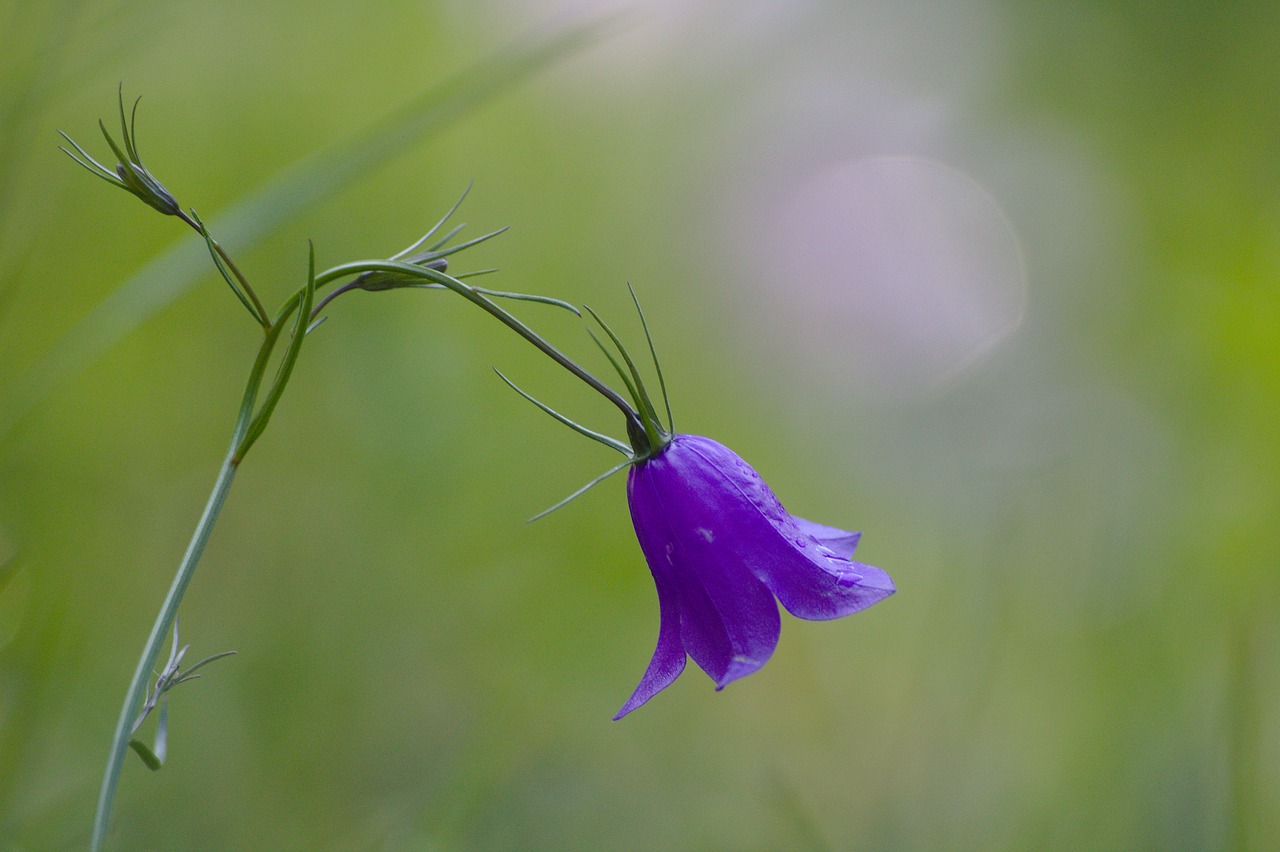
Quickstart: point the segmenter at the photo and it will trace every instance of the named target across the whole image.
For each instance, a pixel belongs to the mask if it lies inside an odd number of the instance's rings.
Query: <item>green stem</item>
[[[129,686],[116,727],[99,797],[90,848],[95,851],[101,849],[106,837],[112,805],[127,751],[135,716],[144,699],[151,672],[170,631],[180,603],[208,541],[231,486],[237,467],[234,457],[235,446],[235,441],[223,463],[208,501],[147,640]]]
[[[340,278],[369,271],[382,271],[399,273],[410,278],[424,279],[440,285],[462,296],[498,319],[556,362],[583,381],[615,405],[624,415],[628,422],[644,431],[638,414],[625,399],[569,358],[514,316],[476,290],[451,276],[428,267],[393,261],[361,261],[333,267],[316,277],[314,285],[317,289]]]
[[[97,852],[105,841],[111,810],[136,716],[145,698],[151,672],[172,626],[184,594],[207,544],[225,501],[238,467],[249,447],[264,428],[287,380],[303,336],[314,290],[314,264],[308,285],[288,301],[275,322],[269,327],[248,379],[229,447],[207,503],[155,621],[129,685],[114,734],[97,806],[90,849]],[[270,357],[288,317],[296,309],[299,317],[286,359],[288,366],[270,389],[269,404],[255,414],[255,404]]]
[[[266,331],[270,331],[270,323],[267,312],[254,290],[236,264],[217,240],[209,236],[208,241],[242,286],[243,290],[252,303],[252,309],[260,323]],[[183,211],[179,210],[177,216],[199,234],[203,234],[201,226]]]

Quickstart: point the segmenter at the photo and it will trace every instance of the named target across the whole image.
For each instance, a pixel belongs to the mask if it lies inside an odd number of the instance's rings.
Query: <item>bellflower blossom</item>
[[[707,437],[675,433],[660,367],[645,322],[645,330],[666,405],[666,424],[659,417],[634,362],[610,327],[588,308],[621,356],[621,361],[596,337],[596,341],[620,376],[631,398],[630,404],[575,364],[569,368],[616,404],[626,416],[629,445],[583,428],[511,385],[519,393],[568,426],[623,453],[627,459],[537,517],[542,517],[620,470],[629,467],[627,494],[633,525],[656,586],[660,613],[659,635],[654,655],[638,686],[614,718],[621,719],[675,681],[690,656],[720,688],[763,667],[773,653],[780,636],[779,602],[794,616],[808,620],[828,620],[855,613],[891,595],[896,586],[882,569],[851,560],[861,534],[825,526],[789,514],[756,471],[730,449]]]
[[[710,438],[678,433],[661,453],[633,466],[628,476],[628,500],[635,530],[656,585],[660,610],[660,629],[656,651],[640,683],[615,720],[631,712],[674,681],[683,670],[687,653],[720,688],[761,668],[771,656],[780,636],[780,620],[775,598],[794,616],[809,620],[828,620],[855,613],[889,596],[896,589],[885,571],[851,560],[860,534],[813,523],[789,514],[757,473],[734,452]]]

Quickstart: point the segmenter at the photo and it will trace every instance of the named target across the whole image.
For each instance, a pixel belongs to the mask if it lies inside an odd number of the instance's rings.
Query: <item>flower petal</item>
[[[677,561],[693,569],[682,577],[681,606],[681,636],[688,654],[715,682],[718,689],[759,669],[771,656],[779,640],[781,624],[775,597],[741,562],[729,548],[683,539],[676,549]]]
[[[802,532],[839,555],[850,558],[855,550],[861,536],[861,532],[850,532],[806,520],[792,514],[792,518],[796,523]]]
[[[787,610],[797,617],[809,620],[829,620],[858,612],[890,596],[896,589],[891,579],[879,568],[839,557],[832,553],[821,554],[822,547],[818,546],[819,553],[807,560],[807,566],[802,567],[793,559],[785,563],[767,558],[752,561],[752,566]]]
[[[805,521],[803,526],[785,510],[768,486],[749,465],[729,449],[709,439],[683,435],[688,453],[701,457],[704,463],[698,470],[716,475],[718,482],[705,484],[704,493],[718,495],[722,505],[717,514],[734,517],[733,545],[739,557],[793,615],[810,620],[829,620],[856,612],[889,596],[896,588],[886,573],[875,567],[854,562],[838,553],[823,540],[847,547],[850,533]],[[734,511],[729,494],[735,494],[739,505]]]
[[[660,607],[660,629],[655,652],[640,682],[631,696],[613,718],[615,722],[639,707],[673,682],[683,672],[686,662],[686,652],[681,640],[680,621],[680,603],[667,566],[658,554],[651,555],[650,550],[654,540],[651,536],[638,535],[655,582]],[[643,522],[646,529],[652,528],[653,518],[645,513]],[[633,516],[637,530],[641,528],[641,519],[636,516],[633,503]],[[632,486],[629,480],[629,493]]]
[[[735,528],[732,517],[721,513],[724,501],[706,493],[706,485],[715,480],[697,469],[702,459],[682,452],[682,435],[659,456],[633,468],[629,480],[629,496],[637,534],[651,567],[657,562],[675,584],[680,607],[680,633],[684,649],[716,683],[718,689],[762,667],[777,645],[781,624],[773,594],[745,566],[734,545]]]

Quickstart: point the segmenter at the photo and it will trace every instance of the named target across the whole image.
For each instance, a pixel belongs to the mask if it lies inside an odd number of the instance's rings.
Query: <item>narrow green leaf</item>
[[[204,238],[211,257],[217,270],[237,298],[256,321],[262,321],[247,295],[243,291],[241,286],[228,268],[218,252],[216,243],[205,224],[192,207],[190,212],[192,219],[196,222],[200,233]]]
[[[232,444],[239,447],[252,422],[258,393],[264,373],[284,327],[282,322],[276,322],[269,328],[256,356],[245,390],[233,433]],[[243,455],[233,454],[234,458],[233,466],[238,464]]]
[[[147,768],[153,771],[157,771],[161,769],[163,765],[163,761],[145,744],[136,738],[131,738],[128,745],[138,754]]]
[[[290,341],[278,368],[276,377],[259,410],[254,416],[236,451],[237,458],[242,459],[252,445],[263,432],[283,393],[297,360],[305,336],[314,302],[316,284],[314,244],[309,244],[309,268],[307,285],[293,297],[277,319],[274,328],[281,326],[293,309],[294,302],[301,302],[295,306],[297,312]]]
[[[498,291],[485,288],[472,287],[475,292],[494,297],[518,301],[525,301],[549,305],[562,308],[572,313],[578,317],[582,317],[577,307],[565,301],[552,297],[530,294],[525,294],[506,291]],[[468,278],[497,270],[481,270],[462,276],[454,276],[460,278]]]
[[[188,669],[175,681],[175,685],[192,677],[194,672],[206,665],[220,659],[237,654],[235,650],[231,650],[214,654],[202,659],[193,665]]]
[[[488,296],[518,301],[524,301],[550,305],[564,309],[580,317],[582,313],[573,305],[563,300],[547,296],[492,290],[487,288],[471,287],[472,291]],[[435,282],[403,284],[404,289],[450,289]],[[497,270],[481,270],[452,277],[462,280],[493,272]]]
[[[492,274],[500,270],[496,267],[492,267],[460,273],[454,273],[454,277],[464,281],[471,278]],[[498,295],[501,291],[490,291],[479,288],[472,288],[479,292],[483,292],[490,295]],[[581,315],[576,308],[566,302],[565,305],[569,305],[579,317]]]

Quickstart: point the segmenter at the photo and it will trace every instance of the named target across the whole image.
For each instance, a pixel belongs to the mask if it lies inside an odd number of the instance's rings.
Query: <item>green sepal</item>
[[[583,305],[609,337],[621,355],[635,383],[635,401],[646,422],[646,430],[650,432],[650,438],[657,444],[661,444],[660,423],[656,410],[647,392],[637,367],[619,338],[607,323],[589,306]]]
[[[671,408],[663,374],[650,331],[644,314],[632,285],[628,282],[627,287],[637,310],[651,355],[657,376],[666,411],[668,428],[671,433],[675,435],[675,428]]]
[[[429,252],[436,251],[459,233],[465,228],[465,224],[459,224],[452,228],[436,241],[426,247],[425,252]],[[394,259],[404,259],[408,252],[399,255]]]
[[[637,390],[630,375],[617,358],[604,344],[590,327],[586,327],[586,332],[611,364],[624,384],[632,400],[636,402],[637,408],[642,408],[639,402]],[[585,310],[592,311],[588,306],[584,306]]]
[[[425,251],[407,258],[403,252],[392,258],[393,262],[424,268],[429,268],[438,261],[497,236],[510,228],[504,227],[473,239],[445,249],[440,249],[441,245],[453,237],[464,226],[458,226],[438,242]],[[378,290],[393,289],[403,286],[403,276],[398,275],[393,271],[376,270],[363,273],[354,282],[357,287],[367,290]]]
[[[529,518],[526,522],[532,523],[548,515],[564,506],[601,482],[634,463],[636,459],[629,457],[626,461],[622,462],[600,475],[596,477],[574,492],[550,507]]]
[[[141,158],[136,145],[136,115],[141,96],[137,97],[132,106],[127,127],[127,132],[125,132],[125,116],[123,102],[123,86],[121,82],[119,89],[119,102],[122,131],[127,149],[133,162],[141,164]]]
[[[118,187],[128,190],[127,186],[113,170],[109,170],[95,159],[83,148],[64,132],[58,129],[57,133],[65,140],[74,147],[80,156],[78,156],[65,148],[59,146],[59,150],[63,151],[75,162],[96,176]]]
[[[469,182],[458,199],[439,221],[418,240],[391,258],[395,260],[399,260],[411,254],[429,240],[454,214],[468,195],[472,188],[474,182]],[[459,226],[427,250],[433,250],[445,242],[463,226]]]
[[[515,384],[498,369],[494,367],[494,372],[511,388],[524,398],[561,423],[583,435],[625,455],[630,459],[632,454],[628,445],[602,434],[589,429],[571,420],[530,395]]]

